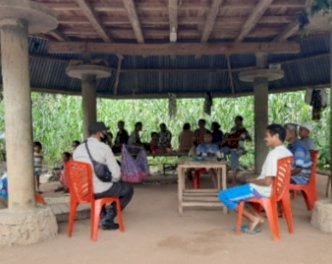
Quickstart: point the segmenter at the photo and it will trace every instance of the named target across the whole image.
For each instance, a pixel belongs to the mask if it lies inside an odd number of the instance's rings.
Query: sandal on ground
[[[245,226],[241,226],[241,232],[244,233],[252,235],[257,234],[261,232],[262,231],[258,229],[250,230],[249,227],[244,225]]]

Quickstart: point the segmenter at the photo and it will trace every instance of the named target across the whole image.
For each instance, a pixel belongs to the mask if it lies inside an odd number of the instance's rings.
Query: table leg
[[[180,167],[178,167],[178,213],[181,214],[183,213],[183,209],[182,205],[183,199],[183,193],[185,181],[185,176],[184,169]]]
[[[221,169],[222,177],[222,190],[226,190],[227,188],[227,172],[226,174],[227,169],[227,165],[226,165]],[[223,213],[226,214],[228,213],[228,210],[226,206],[224,204],[223,209]]]
[[[219,192],[221,188],[221,180],[222,172],[220,168],[218,168],[216,169],[217,173],[217,188]]]

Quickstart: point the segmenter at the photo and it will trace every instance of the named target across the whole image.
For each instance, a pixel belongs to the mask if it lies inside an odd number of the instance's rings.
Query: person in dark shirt
[[[125,122],[121,120],[119,121],[118,122],[118,133],[117,131],[116,137],[114,142],[114,146],[112,148],[113,152],[115,152],[116,153],[121,151],[121,148],[122,144],[128,144],[129,136],[129,135],[126,129],[125,128]]]
[[[224,137],[222,130],[220,130],[220,124],[217,122],[212,122],[211,126],[212,134],[212,143],[214,143],[220,145],[223,140],[223,135]]]

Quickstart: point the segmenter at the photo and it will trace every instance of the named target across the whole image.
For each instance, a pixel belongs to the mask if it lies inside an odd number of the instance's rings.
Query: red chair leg
[[[292,213],[290,203],[289,197],[285,197],[281,202],[285,219],[287,224],[289,233],[294,233],[294,227]]]
[[[278,221],[278,217],[276,205],[272,202],[269,204],[264,206],[264,207],[269,224],[273,239],[276,240],[280,240],[279,226]]]
[[[244,202],[242,202],[244,201],[240,202],[237,210],[237,221],[236,230],[236,234],[239,235],[241,234],[241,228],[243,216]]]
[[[101,201],[97,200],[95,200],[95,202],[91,209],[91,239],[92,241],[96,241],[98,237],[98,229],[100,218],[100,213],[102,208],[102,204]]]
[[[124,232],[125,230],[124,224],[123,220],[121,207],[119,199],[116,199],[115,202],[116,202],[116,206],[117,216],[119,227],[121,232]]]
[[[78,204],[77,202],[72,202],[71,200],[70,205],[70,207],[68,223],[68,237],[71,237],[72,236],[73,228],[74,223],[76,215],[76,211]]]

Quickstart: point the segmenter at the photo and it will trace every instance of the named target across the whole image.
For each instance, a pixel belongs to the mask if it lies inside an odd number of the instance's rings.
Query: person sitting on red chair
[[[92,162],[87,151],[87,147],[88,147],[92,157],[96,161],[100,163],[106,164],[109,170],[112,174],[112,182],[102,182],[93,172],[93,183],[95,200],[96,199],[111,197],[117,197],[120,199],[121,209],[125,208],[131,200],[133,195],[133,187],[127,183],[122,182],[120,181],[121,175],[120,168],[109,145],[108,145],[103,142],[107,140],[107,132],[109,128],[102,122],[97,122],[90,125],[88,130],[90,135],[87,141],[87,145],[84,143],[76,148],[73,154],[73,160],[89,163],[92,165]],[[102,229],[111,230],[119,229],[119,225],[113,222],[116,216],[116,209],[114,204],[112,204],[110,210],[102,214],[101,225]]]
[[[240,202],[253,198],[267,198],[271,196],[273,178],[277,176],[277,168],[278,160],[282,158],[292,156],[292,154],[283,144],[286,137],[286,132],[283,126],[276,124],[271,124],[266,128],[265,142],[266,146],[273,148],[268,154],[263,164],[260,176],[256,178],[250,178],[245,181],[248,183],[241,186],[233,187],[219,193],[219,199],[225,206],[231,210],[236,211]],[[248,219],[250,223],[248,227],[243,228],[242,232],[253,233],[259,231],[258,227],[265,221],[253,208],[249,207],[244,208],[243,215]]]

